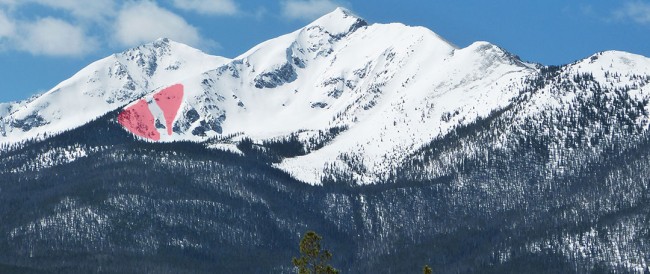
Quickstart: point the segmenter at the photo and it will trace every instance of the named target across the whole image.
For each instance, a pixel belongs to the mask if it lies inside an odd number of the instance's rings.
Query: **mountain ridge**
[[[52,135],[81,125],[144,95],[153,90],[183,79],[188,72],[178,72],[182,68],[193,74],[228,60],[222,57],[210,56],[188,46],[162,38],[156,41],[109,56],[92,63],[43,94],[18,103],[21,107],[1,117],[0,121],[5,127],[0,133],[1,142],[18,142],[25,139],[38,138],[44,134]],[[177,54],[169,54],[172,50]]]
[[[138,90],[111,104],[98,97],[106,112],[73,129],[0,147],[0,251],[0,271],[167,273],[189,272],[286,273],[294,271],[290,262],[299,252],[298,243],[305,230],[317,231],[334,255],[331,264],[345,273],[408,273],[421,270],[425,263],[438,273],[646,273],[650,268],[650,58],[613,51],[599,53],[560,67],[525,62],[496,45],[481,41],[459,49],[427,29],[396,24],[355,25],[360,21],[343,10],[337,10],[321,24],[346,19],[327,28],[315,24],[263,43],[235,59],[214,60],[191,75],[174,70],[168,82],[148,80],[179,60],[159,58],[151,65],[146,55],[158,52],[152,45],[123,56],[132,67],[109,66],[103,71],[117,73],[110,86],[121,92],[131,82]],[[138,123],[122,123],[134,105],[160,135],[160,143],[131,133]],[[0,104],[0,113],[25,106],[21,104]],[[83,94],[83,90],[63,89],[55,93]],[[86,84],[92,73],[77,82]]]
[[[426,28],[405,26],[399,23],[371,24],[347,10],[339,8],[296,31],[261,43],[232,60],[207,55],[165,38],[106,58],[91,65],[28,104],[38,106],[4,114],[0,119],[0,141],[18,141],[77,127],[89,119],[74,121],[80,112],[60,114],[61,110],[56,110],[56,101],[43,99],[79,78],[87,78],[88,83],[103,82],[87,75],[106,69],[110,79],[117,78],[110,97],[102,107],[82,106],[83,117],[92,118],[143,99],[147,102],[157,125],[165,124],[163,113],[154,102],[154,93],[167,86],[182,83],[186,92],[173,125],[173,133],[170,137],[161,126],[156,129],[162,133],[162,142],[185,140],[200,142],[236,135],[211,146],[240,153],[239,143],[249,137],[254,143],[273,142],[296,138],[306,150],[272,164],[309,184],[320,184],[327,169],[350,173],[360,184],[377,183],[391,176],[390,172],[402,163],[406,157],[433,140],[444,136],[456,127],[470,124],[512,104],[527,87],[526,81],[536,77],[548,67],[522,61],[516,56],[489,42],[478,41],[460,49]],[[647,57],[609,50],[561,67],[575,70],[574,74],[591,73],[599,69],[613,72],[650,71]],[[186,58],[190,55],[191,69],[186,71],[178,66]],[[343,158],[357,159],[361,166],[352,168]],[[108,63],[114,59],[115,63],[107,68],[93,69],[99,62]],[[165,61],[172,49],[180,55],[173,61]],[[52,103],[51,119],[44,119],[42,115]],[[609,58],[609,63],[594,68],[594,63],[603,63],[597,58]],[[162,69],[175,72],[171,74],[155,74]],[[104,92],[105,88],[96,88],[91,94]],[[337,134],[324,134],[333,129]]]

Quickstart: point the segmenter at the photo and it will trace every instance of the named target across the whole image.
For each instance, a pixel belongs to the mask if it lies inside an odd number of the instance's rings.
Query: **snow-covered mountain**
[[[0,249],[0,272],[168,272],[289,273],[300,235],[307,230],[319,231],[335,255],[331,263],[348,273],[411,273],[426,263],[439,273],[644,273],[650,271],[650,58],[624,52],[606,51],[561,67],[526,63],[496,46],[482,41],[460,49],[426,29],[395,24],[369,24],[346,10],[339,9],[294,32],[262,43],[232,60],[211,56],[164,39],[99,61],[50,91],[22,102],[0,104]],[[250,264],[250,254],[255,254],[256,264]],[[20,142],[30,137],[44,140]]]
[[[45,134],[53,134],[78,127],[106,113],[122,106],[159,88],[182,80],[190,75],[195,75],[230,61],[225,58],[208,55],[191,47],[166,39],[160,39],[154,42],[107,57],[91,64],[45,93],[24,102],[0,105],[0,143],[17,142],[41,137]]]
[[[360,184],[374,183],[384,180],[412,154],[425,145],[460,126],[468,125],[497,111],[521,102],[531,80],[539,76],[547,67],[522,61],[499,47],[486,42],[476,42],[464,48],[456,47],[426,28],[406,26],[402,24],[370,24],[345,9],[339,8],[299,30],[262,43],[232,60],[207,55],[183,45],[164,39],[96,62],[42,96],[2,116],[4,127],[0,141],[16,141],[73,128],[112,110],[141,103],[141,97],[147,104],[163,142],[177,140],[208,141],[212,147],[243,153],[238,146],[244,140],[262,150],[264,143],[298,141],[303,149],[276,161],[275,166],[310,184],[319,184],[326,172],[345,173]],[[563,73],[573,75],[589,73],[600,79],[606,75],[629,75],[633,72],[644,78],[650,73],[650,60],[644,57],[620,52],[606,52],[564,67]],[[165,116],[153,97],[161,88],[180,83],[185,89],[180,109],[173,122],[173,135],[166,134]],[[525,108],[531,114],[570,99],[579,93],[570,93],[561,97],[550,90],[527,95]],[[645,78],[635,81],[601,82],[616,85],[635,84],[630,91],[640,98],[648,97],[641,84]]]
[[[288,158],[276,165],[299,179],[312,184],[318,184],[326,168],[348,168],[342,157],[353,157],[363,164],[363,171],[353,174],[360,183],[373,183],[398,164],[404,156],[460,123],[468,123],[508,104],[510,99],[518,95],[520,80],[536,72],[535,66],[521,61],[496,46],[480,41],[460,50],[428,29],[397,24],[368,24],[345,9],[337,9],[299,30],[263,43],[218,68],[181,82],[185,88],[186,96],[172,136],[166,136],[163,140],[201,140],[218,135],[227,136],[242,134],[237,138],[250,137],[256,144],[270,139],[287,138],[294,133],[305,143],[334,128],[344,129],[327,144],[302,156]],[[150,95],[147,100],[157,120],[162,121],[162,112],[157,109]]]

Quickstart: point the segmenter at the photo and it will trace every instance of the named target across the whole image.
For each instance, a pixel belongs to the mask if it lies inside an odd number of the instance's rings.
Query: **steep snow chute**
[[[156,103],[160,108],[163,112],[166,124],[168,135],[172,135],[172,126],[173,122],[176,117],[181,105],[184,93],[183,85],[177,84],[162,90],[154,95],[154,99]]]
[[[147,103],[143,98],[135,104],[124,109],[118,116],[118,122],[132,133],[138,136],[156,141],[160,140],[160,135],[154,125],[154,117],[149,108]]]

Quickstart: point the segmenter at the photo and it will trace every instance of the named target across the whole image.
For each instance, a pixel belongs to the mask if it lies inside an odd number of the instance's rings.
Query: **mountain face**
[[[535,65],[522,62],[499,48],[486,42],[477,42],[464,49],[457,48],[427,29],[396,24],[369,24],[343,9],[338,9],[297,31],[263,43],[232,60],[206,56],[169,41],[163,40],[99,61],[5,119],[5,140],[18,140],[77,127],[111,110],[142,98],[147,102],[162,141],[185,140],[204,141],[217,136],[237,136],[234,140],[226,139],[213,145],[225,147],[244,138],[250,138],[256,144],[268,141],[298,140],[305,145],[298,157],[279,160],[275,165],[308,184],[319,184],[326,168],[346,169],[361,184],[378,183],[410,153],[459,124],[467,124],[507,105],[522,87],[520,81],[536,72]],[[165,134],[163,113],[153,99],[156,90],[172,84],[182,84],[186,93],[179,112],[173,123],[173,135]],[[56,103],[80,94],[90,98],[76,107]],[[358,158],[364,172],[352,171],[341,158]],[[335,131],[340,137],[330,136],[329,131]],[[86,119],[78,120],[80,111]]]
[[[290,259],[297,254],[297,243],[304,230],[317,230],[335,255],[334,265],[348,272],[406,273],[419,271],[425,263],[442,273],[564,272],[648,272],[650,268],[650,161],[650,58],[611,50],[560,67],[528,63],[488,42],[477,42],[465,48],[456,47],[425,28],[393,24],[370,24],[345,9],[337,9],[299,30],[265,42],[231,60],[207,55],[166,38],[95,62],[46,93],[23,102],[0,104],[0,158],[0,251],[0,271],[214,272],[291,273]]]
[[[51,135],[75,128],[162,87],[176,83],[189,75],[197,74],[227,62],[226,58],[211,56],[182,44],[165,39],[161,39],[149,44],[145,45],[96,61],[42,95],[34,97],[26,101],[0,106],[0,142],[13,143],[29,139],[39,139],[44,135]]]

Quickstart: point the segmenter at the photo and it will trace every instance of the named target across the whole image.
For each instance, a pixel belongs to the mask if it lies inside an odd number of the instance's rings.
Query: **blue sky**
[[[650,0],[517,0],[459,0],[451,1],[429,0],[375,0],[371,1],[335,0],[164,0],[129,1],[97,0],[0,0],[0,102],[26,99],[33,94],[47,90],[93,61],[160,37],[167,37],[199,48],[211,54],[234,57],[260,42],[295,30],[337,6],[346,7],[371,23],[401,22],[408,25],[425,26],[462,48],[477,40],[489,41],[502,47],[525,60],[548,64],[562,64],[586,57],[598,51],[614,49],[650,56]]]

